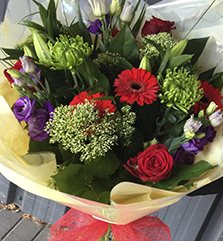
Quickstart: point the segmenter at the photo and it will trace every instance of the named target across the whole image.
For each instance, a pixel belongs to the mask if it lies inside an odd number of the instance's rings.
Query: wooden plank
[[[0,240],[4,240],[2,239],[9,233],[13,226],[14,227],[21,219],[22,221],[22,213],[13,213],[12,211],[6,210],[0,210],[0,221],[1,219],[0,226]]]
[[[40,231],[42,228],[41,226],[37,226],[32,220],[29,220],[23,219],[19,221],[16,226],[14,226],[11,230],[2,240],[3,241],[29,241],[33,239]]]

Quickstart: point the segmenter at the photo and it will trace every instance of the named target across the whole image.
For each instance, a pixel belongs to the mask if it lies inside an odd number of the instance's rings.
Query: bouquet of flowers
[[[20,22],[30,30],[30,35],[22,42],[16,44],[15,48],[1,48],[4,55],[1,60],[5,67],[4,75],[11,85],[11,89],[7,91],[7,95],[15,96],[16,100],[11,100],[13,114],[2,97],[1,99],[2,117],[1,139],[2,149],[1,171],[8,178],[25,189],[39,195],[52,199],[114,223],[125,224],[173,203],[186,194],[222,176],[222,155],[220,148],[222,137],[223,106],[221,92],[223,81],[221,71],[216,72],[216,67],[204,69],[200,64],[199,59],[206,47],[209,37],[195,38],[176,38],[178,30],[174,21],[147,15],[150,10],[143,1],[134,2],[113,0],[108,4],[101,0],[74,1],[75,17],[71,20],[65,15],[65,23],[59,20],[57,14],[59,2],[50,0],[46,7],[38,1],[32,0],[38,7],[40,22],[24,19]],[[82,7],[87,4],[87,9]]]

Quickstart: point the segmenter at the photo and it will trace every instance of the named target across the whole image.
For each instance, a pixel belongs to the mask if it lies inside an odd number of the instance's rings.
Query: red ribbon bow
[[[109,227],[109,223],[94,218],[90,215],[74,209],[70,209],[64,216],[51,227],[50,232],[52,237],[47,241],[97,241],[106,234]],[[171,239],[170,231],[168,226],[162,222],[159,218],[150,216],[146,216],[142,218],[125,225],[121,225],[111,224],[111,230],[115,241],[153,241],[157,240],[161,241],[170,241]]]

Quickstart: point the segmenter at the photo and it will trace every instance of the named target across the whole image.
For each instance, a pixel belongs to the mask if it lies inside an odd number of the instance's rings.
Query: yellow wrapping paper
[[[146,186],[128,182],[124,182],[120,183],[113,188],[111,192],[111,204],[107,205],[66,194],[46,187],[46,181],[51,175],[56,167],[56,162],[54,153],[48,152],[44,152],[36,154],[27,154],[29,138],[26,131],[19,124],[10,108],[18,97],[15,92],[4,79],[1,79],[0,88],[0,172],[9,180],[25,190],[40,196],[46,198],[56,201],[68,206],[117,224],[126,224],[176,202],[189,192],[183,188],[179,187],[172,191],[167,191],[153,188]],[[222,164],[223,160],[223,131],[223,125],[216,127],[217,135],[214,141],[205,147],[204,151],[196,156],[195,163],[201,160],[205,160],[214,165],[220,166],[208,172],[200,178],[194,181],[195,185],[193,189],[194,190],[223,176]],[[1,31],[5,28],[3,24]]]

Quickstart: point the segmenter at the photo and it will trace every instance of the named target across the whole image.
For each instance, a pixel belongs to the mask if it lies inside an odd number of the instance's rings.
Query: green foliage
[[[214,168],[211,164],[205,161],[199,161],[198,163],[191,165],[176,164],[172,172],[171,176],[167,179],[163,180],[158,183],[153,184],[152,186],[161,189],[170,190],[174,188],[182,181],[187,181],[200,177],[206,172]]]
[[[86,173],[86,171],[84,165],[78,164],[72,164],[66,167],[57,174],[51,177],[54,179],[59,190],[66,193],[77,196],[81,196],[86,192],[91,190],[89,185],[92,183],[93,177],[89,174],[91,173]]]
[[[104,178],[111,175],[117,170],[120,165],[120,161],[114,153],[113,151],[108,151],[105,156],[100,156],[94,159],[87,161],[85,161],[85,165],[88,171],[89,172],[95,177],[104,177]]]
[[[139,55],[137,44],[132,34],[130,29],[129,28],[126,24],[114,38],[109,48],[109,51],[112,52],[118,53],[123,57],[129,61],[133,65],[137,63]]]
[[[204,49],[209,38],[210,37],[204,37],[206,38],[201,38],[191,39],[189,40],[187,45],[183,53],[184,54],[194,55],[193,56],[191,60],[191,64],[193,65],[195,64],[202,53]]]

